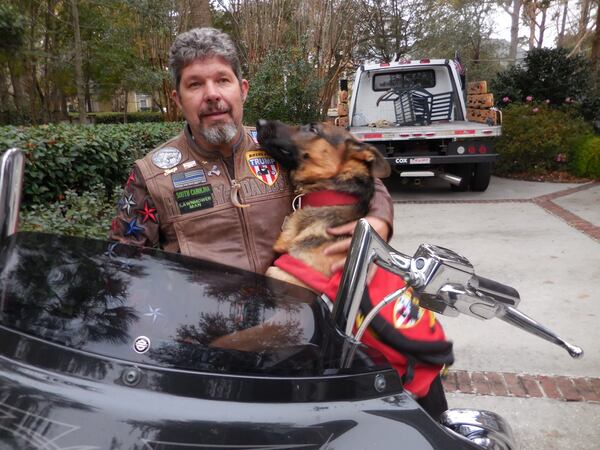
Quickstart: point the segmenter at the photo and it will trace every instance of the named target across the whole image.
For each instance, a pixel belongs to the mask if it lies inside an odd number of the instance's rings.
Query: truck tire
[[[461,177],[461,181],[459,185],[451,184],[451,190],[456,191],[463,192],[468,190],[471,184],[473,169],[473,164],[461,164],[459,165],[453,165],[448,168],[448,172],[457,176]]]
[[[481,192],[485,191],[489,184],[491,176],[491,163],[479,163],[475,165],[472,178],[471,177],[470,187],[472,191]]]

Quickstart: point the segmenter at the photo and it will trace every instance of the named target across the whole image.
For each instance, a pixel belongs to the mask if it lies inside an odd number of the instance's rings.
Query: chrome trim
[[[365,318],[355,334],[354,329],[359,308],[366,287],[367,273],[372,262],[404,278],[408,286],[413,288],[421,306],[443,315],[456,316],[462,313],[481,319],[499,318],[510,324],[564,348],[574,358],[579,358],[584,354],[582,349],[567,342],[550,330],[516,309],[520,301],[520,295],[514,288],[476,275],[473,267],[467,259],[449,249],[423,243],[412,257],[397,252],[375,233],[366,220],[361,219],[356,227],[332,314],[336,326],[357,343],[378,311],[402,293],[402,289],[388,295]],[[344,353],[341,358],[342,367],[348,367],[354,356],[356,345]]]
[[[456,433],[466,438],[485,449],[496,450],[516,450],[517,446],[514,440],[512,430],[508,423],[499,415],[490,411],[469,409],[449,409],[442,414],[439,421],[446,427]]]
[[[3,153],[0,163],[0,241],[16,232],[18,228],[18,223],[24,167],[24,158],[22,152],[16,148],[12,148]]]

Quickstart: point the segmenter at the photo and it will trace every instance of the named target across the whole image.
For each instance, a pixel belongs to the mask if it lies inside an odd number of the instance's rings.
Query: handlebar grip
[[[520,303],[520,296],[517,290],[510,286],[497,282],[493,280],[476,275],[473,275],[469,283],[471,287],[486,295],[487,295],[504,304],[515,307]]]

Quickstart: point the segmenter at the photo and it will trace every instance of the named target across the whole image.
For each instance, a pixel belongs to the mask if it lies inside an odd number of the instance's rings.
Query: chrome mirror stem
[[[17,231],[24,169],[24,158],[22,152],[16,148],[12,148],[3,153],[0,163],[0,240],[3,240]]]

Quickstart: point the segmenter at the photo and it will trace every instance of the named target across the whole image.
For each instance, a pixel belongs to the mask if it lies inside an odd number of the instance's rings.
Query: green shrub
[[[592,127],[583,120],[574,107],[551,108],[546,105],[526,104],[514,104],[504,110],[503,116],[502,135],[496,141],[496,147],[500,156],[494,172],[500,175],[526,172],[532,174],[540,174],[545,172],[567,168],[566,162],[571,160],[576,142],[585,136],[593,133]]]
[[[571,170],[574,174],[579,176],[600,179],[600,136],[587,136],[579,140],[574,150],[570,165]]]
[[[35,204],[21,211],[19,229],[26,231],[39,231],[67,235],[106,239],[110,228],[111,219],[116,215],[116,199],[120,196],[121,190],[117,189],[111,199],[105,194],[103,185],[97,184],[92,186],[92,190],[79,194],[71,190],[66,190],[64,199],[47,205]]]
[[[122,112],[100,112],[98,113],[88,113],[88,116],[91,122],[97,124],[120,124],[124,123],[124,116]],[[147,112],[135,112],[127,113],[127,123],[163,122],[163,114],[160,112],[155,112],[149,111]],[[78,113],[69,113],[69,117],[72,122],[76,122],[78,119]]]
[[[149,123],[143,124],[109,125],[95,125],[83,126],[62,124],[31,127],[0,127],[0,151],[13,147],[22,148],[26,154],[26,170],[24,184],[24,204],[52,202],[61,199],[68,189],[78,192],[86,191],[99,184],[103,185],[106,193],[112,192],[116,186],[121,186],[130,171],[133,161],[178,133],[182,127],[182,123]]]

